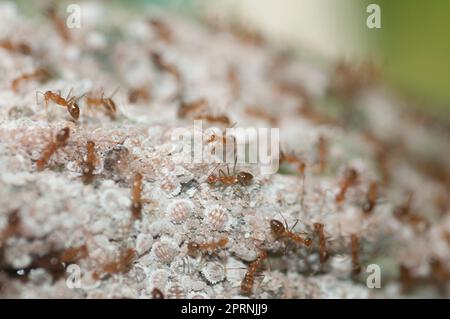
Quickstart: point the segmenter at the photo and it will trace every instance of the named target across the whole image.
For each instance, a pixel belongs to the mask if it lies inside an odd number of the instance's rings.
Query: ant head
[[[240,184],[244,186],[246,186],[250,184],[251,183],[253,179],[253,175],[249,173],[240,171],[237,175],[237,178]]]
[[[277,235],[279,235],[285,232],[285,226],[279,221],[274,219],[270,221],[270,226],[272,231]]]
[[[67,109],[68,109],[69,114],[76,120],[78,120],[80,114],[80,110],[78,105],[77,103],[73,103],[73,104],[68,105]]]
[[[214,175],[210,175],[209,177],[208,175],[207,182],[210,184],[214,184],[218,181],[218,177]]]
[[[95,142],[94,142],[90,140],[88,141],[87,142],[87,147],[89,148],[93,148],[95,146]]]

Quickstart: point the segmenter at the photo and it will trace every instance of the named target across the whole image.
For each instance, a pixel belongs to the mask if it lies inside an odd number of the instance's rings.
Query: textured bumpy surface
[[[370,67],[314,63],[277,52],[251,34],[223,29],[150,10],[145,17],[87,2],[83,4],[83,28],[64,32],[58,29],[58,15],[29,18],[20,14],[12,3],[0,3],[0,119],[0,297],[117,298],[152,298],[157,287],[166,298],[243,298],[242,281],[263,250],[268,255],[255,270],[250,298],[367,298],[383,296],[398,297],[407,294],[427,296],[448,296],[450,272],[449,149],[448,131],[406,111],[402,104],[377,82]],[[193,164],[183,141],[172,138],[174,129],[191,131],[194,118],[203,119],[204,128],[215,125],[221,130],[236,123],[240,127],[279,127],[283,157],[279,173],[261,176],[257,165],[238,165],[237,169],[253,173],[251,185],[234,184],[227,187],[207,184],[207,178],[216,165],[207,163]],[[62,107],[38,92],[52,91],[65,97],[72,88],[81,112],[77,121]],[[269,225],[273,218],[291,227],[298,221],[291,233],[313,241],[309,248],[286,236],[275,236]],[[70,129],[70,136],[47,160],[42,171],[36,164],[64,126]],[[381,289],[369,289],[366,284],[368,264],[381,266]],[[111,95],[119,87],[112,99],[117,107],[115,112],[103,105],[89,105],[89,96]],[[224,237],[229,241],[212,251],[189,253],[189,243],[208,244],[210,249]],[[205,149],[223,141],[204,133]],[[46,75],[17,79],[38,69],[46,69]],[[94,140],[94,160],[90,163],[86,143]],[[314,223],[324,224],[323,241],[314,227]],[[133,215],[131,206],[142,205],[141,213]],[[329,256],[321,262],[320,253],[324,248]],[[137,173],[142,174],[142,188],[136,181]]]

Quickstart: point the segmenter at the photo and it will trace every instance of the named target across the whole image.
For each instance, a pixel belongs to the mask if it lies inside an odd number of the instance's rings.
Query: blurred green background
[[[374,37],[370,50],[381,56],[384,66],[384,72],[386,80],[403,91],[413,99],[417,99],[418,105],[433,115],[442,117],[449,121],[450,111],[450,0],[435,0],[431,1],[419,0],[378,0],[382,10],[382,25],[381,34]]]

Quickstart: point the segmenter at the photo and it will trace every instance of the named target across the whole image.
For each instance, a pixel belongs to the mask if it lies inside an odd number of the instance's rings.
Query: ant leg
[[[290,231],[292,231],[298,223],[299,220],[297,219],[293,225],[290,229]]]
[[[66,98],[66,100],[68,100],[72,93],[73,89],[74,88],[71,88],[68,93],[68,94]],[[58,93],[61,95],[61,92]]]
[[[119,91],[120,87],[121,86],[118,86],[109,97],[110,98],[111,98]]]
[[[254,296],[255,294],[255,292],[259,289],[265,278],[265,275],[261,274],[255,274],[255,278],[258,277],[263,279],[259,280],[258,281],[258,285],[254,288],[253,293]]]
[[[221,169],[219,169],[219,176],[223,176],[223,177],[227,176],[223,170]]]

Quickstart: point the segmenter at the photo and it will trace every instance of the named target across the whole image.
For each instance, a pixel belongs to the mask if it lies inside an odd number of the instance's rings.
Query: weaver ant
[[[406,202],[399,206],[395,208],[394,213],[394,217],[398,220],[409,224],[415,229],[419,231],[424,230],[430,226],[429,221],[424,217],[418,214],[411,211],[412,194],[410,194]]]
[[[295,222],[293,226],[289,229],[286,221],[285,219],[285,224],[277,220],[273,219],[271,220],[270,221],[270,226],[271,230],[274,234],[276,237],[276,239],[283,238],[287,238],[298,244],[304,245],[308,248],[310,247],[312,243],[312,239],[306,239],[297,234],[292,231],[292,229],[294,229],[298,222],[298,220]],[[285,218],[282,215],[283,219]]]
[[[255,280],[255,277],[257,273],[262,266],[263,261],[269,256],[265,250],[261,250],[256,259],[249,264],[248,269],[241,283],[241,293],[244,295],[248,296],[252,294],[252,292]]]
[[[5,39],[0,41],[0,47],[11,52],[17,52],[26,55],[30,55],[32,51],[29,45],[25,43],[22,42],[14,43],[10,40]]]
[[[236,155],[233,170],[233,174],[230,174],[229,166],[227,164],[227,174],[221,169],[219,169],[219,174],[217,175],[210,174],[207,179],[208,184],[214,184],[219,183],[225,186],[228,186],[238,184],[238,183],[243,186],[247,186],[250,185],[253,179],[253,175],[250,173],[242,171],[237,172],[237,174],[235,169],[237,161],[237,157]]]
[[[116,113],[116,109],[117,111],[116,105],[112,98],[118,92],[119,88],[117,88],[110,96],[105,98],[104,96],[104,92],[102,90],[100,97],[95,96],[94,92],[89,92],[87,96],[86,97],[86,102],[88,106],[103,106],[104,109],[106,113],[111,119],[115,119]]]
[[[206,99],[202,98],[201,99],[195,100],[191,102],[181,102],[178,111],[178,117],[180,118],[184,118],[190,113],[201,111],[205,109],[208,105],[208,103]]]
[[[370,183],[368,191],[366,197],[366,202],[364,203],[362,208],[365,214],[366,213],[367,214],[372,212],[376,204],[376,202],[378,198],[378,186],[377,182],[374,181]]]
[[[39,80],[46,78],[49,74],[48,71],[42,68],[39,68],[33,72],[21,75],[21,76],[17,78],[12,81],[12,89],[16,92],[18,91],[20,83],[24,81],[30,80],[34,79]]]
[[[73,119],[78,120],[80,113],[80,109],[77,103],[78,100],[84,96],[84,94],[78,97],[74,96],[71,96],[72,90],[71,88],[66,98],[62,97],[60,92],[56,93],[57,92],[47,91],[44,93],[37,91],[36,94],[36,102],[37,100],[37,94],[43,94],[46,108],[47,109],[49,101],[53,101],[56,104],[67,108],[67,110]]]
[[[143,87],[139,87],[130,89],[128,95],[128,99],[130,103],[136,103],[140,101],[147,102],[149,101],[150,97],[150,95],[147,89]]]
[[[43,151],[41,156],[37,161],[36,163],[38,171],[42,171],[50,158],[58,149],[66,145],[68,139],[70,135],[70,131],[68,127],[66,127],[62,129],[56,134],[55,140],[50,142]]]
[[[208,243],[202,243],[204,244],[192,242],[188,243],[188,255],[192,257],[196,257],[198,253],[198,252],[207,253],[211,253],[219,249],[222,249],[226,247],[228,243],[228,239],[227,237],[223,237],[217,241],[213,241]]]
[[[341,180],[340,185],[340,190],[335,199],[336,203],[341,203],[345,200],[345,196],[347,191],[349,187],[353,186],[356,182],[358,178],[358,173],[355,169],[351,168],[345,172],[345,177]]]
[[[58,33],[65,42],[69,42],[71,40],[71,36],[68,30],[66,23],[58,14],[55,6],[53,5],[51,6],[50,6],[46,9],[46,13],[52,21]]]
[[[105,274],[125,273],[129,271],[133,262],[136,258],[137,255],[135,249],[129,248],[121,251],[119,256],[117,260],[108,263],[103,266],[101,271],[95,271],[92,275],[94,279],[99,279],[102,274],[107,273]]]

